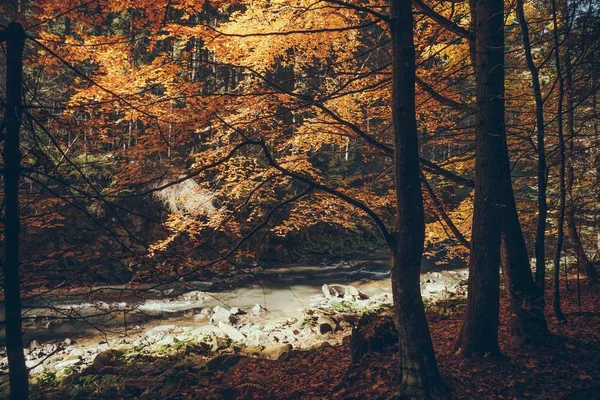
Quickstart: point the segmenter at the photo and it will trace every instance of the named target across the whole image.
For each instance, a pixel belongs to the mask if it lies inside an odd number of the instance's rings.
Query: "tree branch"
[[[469,41],[473,41],[475,38],[473,33],[466,29],[458,25],[435,11],[421,0],[413,0],[413,4],[423,13],[447,30],[456,34],[461,37],[468,39]]]

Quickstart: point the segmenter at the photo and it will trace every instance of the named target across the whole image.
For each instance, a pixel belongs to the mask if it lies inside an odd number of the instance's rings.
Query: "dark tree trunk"
[[[566,183],[567,205],[566,218],[569,237],[576,253],[579,264],[591,282],[597,282],[599,277],[594,265],[590,260],[586,253],[577,228],[576,211],[576,206],[573,191],[573,187],[575,179],[574,166],[574,157],[575,153],[574,148],[576,133],[574,123],[574,86],[572,72],[571,50],[572,42],[570,32],[570,26],[571,22],[570,11],[568,7],[568,2],[564,1],[562,11],[564,24],[568,28],[565,30],[566,40],[566,48],[564,52],[564,63],[565,71],[564,78],[565,82],[564,89],[564,93],[566,104],[566,123],[569,136],[568,145],[568,156],[566,164]]]
[[[415,110],[415,54],[413,32],[413,20],[411,0],[389,0],[393,58],[392,109],[394,133],[395,169],[395,178],[397,202],[397,225],[392,247],[392,263],[391,276],[394,301],[394,313],[399,339],[400,358],[401,392],[403,396],[422,398],[442,396],[449,391],[438,370],[420,291],[420,271],[424,242],[424,213],[419,170],[419,149]]]
[[[19,199],[18,194],[21,156],[20,149],[20,131],[22,111],[22,62],[25,34],[21,25],[13,22],[9,24],[4,33],[6,44],[7,64],[6,85],[7,91],[6,95],[7,101],[5,113],[5,124],[6,132],[3,151],[4,169],[5,213],[4,217],[5,229],[5,252],[2,267],[4,278],[5,318],[6,343],[9,368],[9,376],[11,392],[10,399],[23,400],[28,398],[28,372],[26,367],[23,349],[19,267],[19,236],[20,232]]]
[[[538,194],[538,215],[534,248],[535,248],[536,267],[535,280],[537,285],[541,290],[543,295],[545,284],[545,235],[547,220],[547,201],[546,197],[547,187],[547,170],[545,146],[545,137],[544,104],[539,77],[539,71],[533,60],[530,40],[528,23],[525,16],[524,9],[523,0],[517,0],[516,5],[517,14],[523,37],[523,42],[527,66],[531,74],[533,92],[534,96],[536,113],[537,149],[538,157],[537,172]]]
[[[536,285],[529,264],[529,256],[518,217],[516,206],[512,192],[512,185],[508,185],[507,192],[511,194],[503,221],[503,244],[502,248],[504,253],[504,281],[509,299],[512,316],[510,324],[511,344],[516,345],[539,345],[544,344],[549,335],[548,328],[544,313],[544,292]]]
[[[475,193],[469,273],[467,309],[457,344],[458,350],[464,355],[498,355],[499,295],[499,281],[502,205],[504,201],[504,188],[501,183],[504,176],[502,172],[506,143],[504,113],[504,4],[503,0],[475,0],[474,5],[476,62],[475,69],[477,102],[476,107],[476,140]]]
[[[535,245],[537,286],[531,271],[528,252],[520,223],[512,185],[508,147],[505,139],[503,144],[504,148],[502,165],[503,173],[502,183],[505,188],[504,211],[502,219],[503,225],[504,278],[513,316],[510,327],[512,343],[517,345],[530,344],[542,344],[549,333],[544,314],[545,244],[545,236],[547,212],[546,192],[547,174],[547,168],[545,158],[545,130],[543,112],[543,105],[537,67],[533,63],[527,23],[523,10],[523,0],[517,0],[517,13],[523,34],[524,47],[528,67],[532,74],[532,80],[534,96],[536,107],[536,122],[538,146],[538,207],[539,211]]]
[[[557,11],[556,0],[552,0],[553,27],[555,65],[557,71],[558,89],[557,116],[557,127],[559,146],[559,182],[560,188],[559,213],[557,222],[558,228],[556,245],[553,262],[554,272],[554,286],[553,307],[555,315],[558,320],[564,320],[565,318],[561,308],[560,299],[560,287],[559,283],[560,271],[560,263],[564,234],[564,225],[566,202],[565,171],[565,147],[563,129],[563,110],[564,88],[564,79],[562,74],[560,58],[560,42],[558,32]]]

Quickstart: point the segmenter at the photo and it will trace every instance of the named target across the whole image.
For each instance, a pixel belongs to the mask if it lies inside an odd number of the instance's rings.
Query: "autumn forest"
[[[0,294],[0,399],[600,399],[600,11],[600,3],[589,0],[0,0],[0,199],[2,290]]]

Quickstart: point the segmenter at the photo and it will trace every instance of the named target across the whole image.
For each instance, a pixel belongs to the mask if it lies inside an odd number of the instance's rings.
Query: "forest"
[[[0,398],[11,399],[600,399],[600,2],[587,0],[0,0],[0,245],[2,279],[0,321]]]

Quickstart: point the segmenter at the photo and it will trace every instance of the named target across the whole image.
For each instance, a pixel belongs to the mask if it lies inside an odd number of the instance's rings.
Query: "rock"
[[[183,294],[178,298],[181,300],[188,301],[201,302],[205,299],[206,295],[207,294],[201,291],[191,291],[193,292],[188,292]]]
[[[253,315],[257,316],[261,316],[265,315],[267,310],[261,305],[259,304],[255,304],[255,305],[252,309],[252,311]]]
[[[111,349],[100,352],[93,360],[92,365],[93,370],[97,373],[111,373],[115,371],[113,367],[117,364],[119,359],[123,354],[123,352],[118,350]]]
[[[336,331],[335,330],[337,326],[336,322],[331,318],[327,316],[323,315],[318,316],[317,324],[319,331],[319,333],[324,334],[329,332]]]
[[[210,360],[206,363],[206,366],[209,371],[226,371],[239,364],[243,360],[247,360],[247,357],[242,355],[232,354],[223,354],[215,357]]]
[[[37,340],[33,340],[30,345],[30,349],[36,349],[40,347],[40,345],[38,341]]]
[[[247,354],[252,355],[257,355],[261,353],[263,349],[263,347],[259,345],[252,345],[244,347],[242,351]]]
[[[368,353],[375,352],[380,352],[392,347],[397,346],[398,342],[398,334],[392,317],[381,317],[375,314],[364,314],[359,320],[357,325],[352,331],[350,341],[351,345],[352,359],[353,364],[359,363],[363,356]]]
[[[218,325],[219,322],[228,323],[233,323],[237,322],[238,318],[225,308],[220,306],[216,306],[213,310],[213,314],[210,319],[211,323]]]
[[[78,358],[74,359],[62,361],[55,364],[55,368],[58,370],[62,370],[71,367],[82,364],[82,361]]]
[[[446,290],[446,286],[444,284],[440,283],[433,283],[431,284],[427,284],[425,287],[426,291],[427,291],[430,293],[441,293]]]
[[[241,342],[245,340],[246,336],[239,332],[237,329],[230,325],[223,322],[219,322],[218,327],[225,332],[230,339],[236,342]]]
[[[289,344],[274,344],[266,346],[261,352],[261,355],[265,358],[272,360],[284,360],[290,357],[293,347],[293,346]]]
[[[208,315],[200,313],[199,314],[195,314],[193,317],[194,321],[199,322],[205,322],[209,320],[209,319]]]
[[[226,338],[227,336],[223,330],[218,327],[210,325],[205,325],[195,329],[188,334],[193,337],[215,337]]]
[[[71,339],[70,338],[66,338],[64,341],[64,344],[68,346],[72,344],[73,343]]]
[[[64,357],[64,360],[69,360],[82,359],[80,358],[84,356],[84,351],[81,349],[73,349],[73,350],[69,352],[69,354]]]
[[[180,333],[181,329],[176,325],[160,325],[146,331],[145,334],[148,337],[153,337],[157,336],[161,334],[172,333]]]
[[[200,311],[200,314],[208,316],[211,314],[212,310],[209,308],[205,308]]]
[[[246,312],[237,307],[233,307],[230,309],[230,313],[234,315],[242,315],[246,314]]]
[[[370,297],[358,289],[352,286],[348,286],[335,284],[331,285],[324,284],[322,287],[322,291],[325,297],[329,299],[339,297],[350,297],[356,299],[367,299]]]

